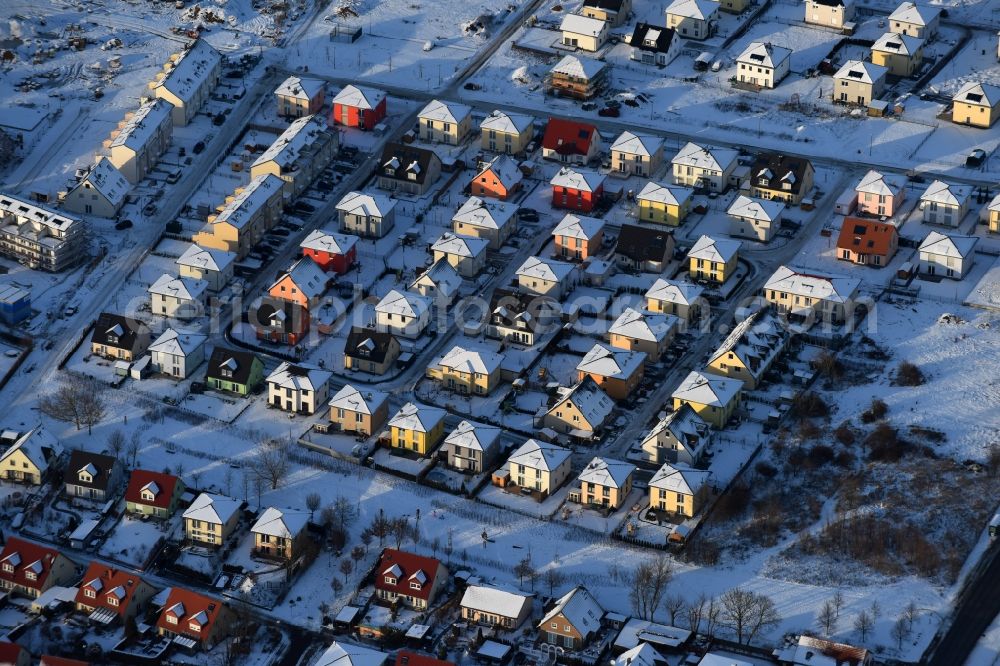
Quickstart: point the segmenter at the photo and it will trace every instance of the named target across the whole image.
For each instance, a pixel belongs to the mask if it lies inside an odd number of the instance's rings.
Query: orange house
[[[882,267],[890,263],[898,248],[898,231],[894,225],[863,218],[845,217],[842,226],[837,245],[837,255],[838,259],[861,265],[868,265]]]
[[[502,154],[483,164],[481,170],[473,179],[470,184],[471,194],[478,196],[506,200],[520,190],[523,176],[515,161],[508,156]]]
[[[308,310],[317,303],[327,286],[327,276],[319,266],[309,257],[302,257],[287,271],[281,274],[277,280],[268,288],[268,295],[273,298],[296,304]]]
[[[554,239],[556,256],[564,259],[583,260],[595,254],[601,248],[604,223],[601,219],[567,213],[555,228],[552,233]]]

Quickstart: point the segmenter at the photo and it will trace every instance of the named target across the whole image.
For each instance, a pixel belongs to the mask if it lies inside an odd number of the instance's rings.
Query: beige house
[[[792,51],[786,48],[763,42],[752,42],[747,47],[737,58],[737,80],[741,83],[766,89],[775,88],[778,84],[790,71],[790,59]]]
[[[700,318],[701,311],[706,304],[703,296],[704,288],[692,283],[662,278],[658,278],[645,294],[646,302],[646,309],[652,312],[663,313],[677,316],[682,320],[689,323]]]
[[[287,412],[303,414],[314,414],[327,400],[331,372],[305,364],[295,365],[283,361],[266,379],[268,399],[266,404]]]
[[[543,617],[538,626],[539,636],[543,642],[576,651],[586,647],[602,627],[601,621],[604,616],[604,611],[590,592],[584,586],[577,586],[558,600],[553,608]]]
[[[708,423],[698,415],[690,405],[684,404],[679,409],[669,412],[643,439],[641,446],[646,461],[655,465],[661,465],[665,463],[694,465],[701,460],[711,440],[711,429]]]
[[[485,349],[467,349],[456,344],[436,362],[427,367],[427,376],[441,383],[445,389],[463,394],[488,395],[500,385],[501,366],[504,356]]]
[[[673,29],[683,39],[706,40],[715,32],[720,4],[712,0],[675,0],[666,8],[666,27]]]
[[[703,507],[710,494],[709,480],[712,472],[694,469],[680,465],[675,466],[665,462],[649,482],[649,500],[651,508],[664,514],[687,518],[697,515]]]
[[[218,83],[221,75],[222,56],[203,39],[198,39],[190,47],[171,56],[149,86],[156,98],[164,100],[172,105],[173,124],[177,126],[185,126],[193,119]]]
[[[997,194],[991,201],[987,208],[988,216],[988,229],[990,233],[1000,233],[1000,194]]]
[[[498,249],[506,243],[509,238],[516,230],[516,204],[470,196],[462,205],[452,218],[452,226],[454,233],[463,236],[486,240],[490,249]]]
[[[610,148],[612,176],[627,177],[632,176],[651,177],[661,168],[663,161],[663,149],[664,143],[661,138],[648,135],[638,135],[626,130],[615,141]]]
[[[379,431],[388,419],[388,394],[377,390],[369,389],[362,391],[347,383],[329,400],[330,414],[329,419],[334,430],[348,432],[354,432],[367,436],[371,435]]]
[[[309,512],[267,507],[251,527],[250,531],[254,539],[253,551],[256,555],[280,560],[291,561],[301,557],[310,539],[306,530],[310,516]]]
[[[136,361],[147,349],[151,340],[151,333],[149,327],[144,323],[138,320],[107,312],[102,312],[95,323],[91,341],[91,353],[108,359],[128,361]]]
[[[520,627],[531,614],[533,600],[530,596],[493,587],[478,585],[469,585],[463,594],[460,605],[462,619],[474,624],[486,625],[501,630],[511,631]]]
[[[510,113],[499,110],[495,110],[483,120],[480,126],[481,134],[481,146],[483,150],[509,154],[522,154],[533,138],[534,130],[534,117],[527,115]]]
[[[722,193],[732,182],[734,172],[738,164],[737,158],[740,153],[736,150],[704,147],[689,141],[679,151],[671,161],[674,184]]]
[[[371,328],[351,327],[351,330],[347,337],[344,350],[344,369],[365,372],[375,375],[384,375],[395,364],[401,353],[401,346],[398,340],[390,333],[383,333]]]
[[[458,296],[463,282],[463,278],[458,273],[447,261],[443,259],[435,262],[429,267],[418,275],[410,284],[407,289],[412,292],[429,300],[440,308],[449,306]]]
[[[938,224],[951,227],[958,227],[969,211],[973,191],[971,186],[951,184],[940,180],[935,180],[927,188],[920,198],[919,206],[922,211],[923,221],[930,224]]]
[[[76,185],[65,194],[61,206],[68,211],[83,215],[92,215],[108,218],[114,217],[124,204],[131,186],[127,180],[109,159],[99,159],[79,181]]]
[[[204,314],[208,283],[202,280],[183,277],[173,277],[167,274],[163,274],[147,289],[150,296],[150,312],[155,315],[185,320],[194,319]]]
[[[780,227],[785,206],[782,202],[759,199],[739,195],[728,208],[727,213],[731,220],[730,235],[768,243],[777,233]]]
[[[371,194],[353,191],[348,193],[337,203],[336,208],[339,215],[340,229],[345,232],[368,238],[383,238],[394,226],[396,200],[380,194]]]
[[[448,466],[454,469],[471,474],[478,474],[491,467],[500,451],[500,436],[502,431],[498,428],[486,425],[474,424],[467,420],[462,420],[444,440],[442,450],[446,456]]]
[[[595,52],[601,49],[607,41],[609,32],[609,24],[604,20],[577,14],[567,13],[563,18],[560,25],[562,36],[561,42],[563,46],[590,52]]]
[[[920,69],[922,64],[924,41],[920,38],[894,33],[885,33],[871,46],[871,57],[873,63],[887,68],[889,74],[901,77],[908,77],[914,74]]]
[[[323,106],[325,98],[325,92],[324,81],[291,75],[275,90],[275,95],[278,115],[286,118],[298,118],[319,113]]]
[[[618,318],[613,322],[608,331],[609,341],[612,347],[633,351],[645,352],[650,363],[656,363],[666,351],[675,335],[680,321],[676,315],[642,312],[627,307]]]
[[[493,483],[506,487],[512,486],[530,491],[539,500],[543,499],[560,488],[569,478],[571,471],[571,450],[556,445],[529,439],[512,453],[505,465],[493,475]]]
[[[518,269],[516,273],[519,287],[528,292],[539,295],[547,295],[558,300],[569,293],[575,284],[576,280],[576,269],[575,264],[532,256],[527,259]]]
[[[936,34],[939,28],[941,12],[939,8],[929,5],[918,5],[912,2],[904,2],[888,16],[889,31],[897,34],[910,36],[927,41],[931,40]]]
[[[471,108],[462,104],[432,100],[418,113],[419,131],[419,138],[423,141],[453,145],[459,145],[471,131]]]
[[[489,245],[488,240],[471,236],[457,235],[446,231],[431,247],[434,261],[444,260],[456,270],[462,277],[473,279],[477,277],[486,265],[486,252]]]
[[[988,128],[1000,117],[1000,87],[978,82],[971,81],[965,83],[953,97],[952,122],[959,124]]]
[[[161,155],[169,148],[173,130],[172,109],[170,104],[158,99],[145,102],[138,110],[127,113],[124,119],[104,142],[103,147],[108,151],[110,163],[133,185],[141,181],[157,164]]]
[[[236,254],[218,249],[208,249],[192,244],[185,251],[175,262],[179,266],[179,276],[205,281],[210,291],[217,292],[225,288],[234,276],[234,268],[236,260]]]
[[[744,390],[754,390],[759,386],[764,376],[784,350],[789,340],[789,334],[785,325],[771,312],[765,308],[756,312],[737,324],[722,343],[709,357],[706,367],[707,372],[742,381]]]
[[[338,134],[330,131],[325,116],[317,114],[296,119],[254,162],[249,169],[251,178],[269,174],[281,178],[284,182],[284,198],[288,200],[296,197],[304,191],[330,162],[336,153],[338,145]]]
[[[239,522],[241,502],[235,499],[220,495],[201,493],[183,513],[185,536],[188,540],[213,547],[220,547],[233,532]]]
[[[630,463],[599,457],[595,457],[588,464],[578,478],[580,482],[580,493],[579,500],[581,504],[615,510],[621,508],[632,489],[632,482],[635,466]]]
[[[888,68],[865,61],[855,60],[849,60],[837,71],[833,78],[833,85],[832,98],[834,102],[850,105],[855,105],[867,107],[873,101],[880,98],[885,90]]]
[[[557,401],[548,410],[542,418],[542,426],[581,440],[590,440],[597,434],[610,417],[614,407],[614,402],[597,384],[589,375],[572,387],[560,387],[557,391]]]
[[[804,4],[804,19],[806,23],[839,29],[843,29],[845,24],[853,20],[855,13],[855,4],[853,0],[806,0]]]
[[[193,236],[193,242],[202,248],[219,250],[235,254],[238,260],[245,258],[266,233],[281,219],[284,182],[279,177],[267,174],[253,178],[246,186],[237,188],[213,214],[208,216],[206,226]]]
[[[607,22],[610,27],[620,27],[626,24],[632,9],[632,0],[585,0],[579,12],[584,16]]]
[[[59,441],[40,426],[36,427],[20,435],[9,448],[0,455],[0,477],[8,481],[33,485],[40,485],[50,470],[62,456],[64,451]]]
[[[848,314],[853,315],[854,305],[858,298],[858,291],[861,283],[859,279],[819,273],[815,271],[801,272],[787,266],[780,266],[767,281],[762,290],[765,300],[776,308],[778,312],[804,317],[817,317],[822,320],[838,323],[844,322]]]

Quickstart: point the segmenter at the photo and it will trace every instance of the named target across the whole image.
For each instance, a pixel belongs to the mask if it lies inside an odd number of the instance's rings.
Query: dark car
[[[312,213],[316,211],[316,208],[310,204],[304,201],[300,201],[295,203],[293,207],[296,211],[308,213]]]
[[[192,152],[195,154],[200,154],[205,148],[204,142],[200,141],[193,146]]]
[[[125,230],[133,227],[132,221],[128,219],[123,219],[116,224],[115,227],[116,230]]]
[[[620,117],[620,112],[619,108],[615,107],[607,107],[599,110],[598,115],[604,117]]]
[[[147,216],[153,216],[157,211],[156,205],[152,203],[148,203],[143,209],[143,214]]]
[[[224,113],[220,113],[215,115],[212,122],[216,126],[220,126],[224,124],[226,117]]]
[[[517,215],[520,220],[527,222],[539,222],[539,215],[537,211],[533,209],[529,208],[518,208]]]
[[[274,228],[268,233],[275,236],[286,237],[290,236],[290,231],[280,228]]]

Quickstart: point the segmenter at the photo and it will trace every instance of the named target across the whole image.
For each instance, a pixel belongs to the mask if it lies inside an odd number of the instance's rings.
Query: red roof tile
[[[396,656],[395,666],[454,666],[453,662],[445,661],[437,659],[428,655],[418,653],[407,650],[401,650]]]
[[[839,235],[837,247],[842,250],[850,250],[856,253],[861,253],[886,256],[895,249],[895,240],[898,234],[896,226],[875,220],[853,217],[845,217]]]
[[[125,495],[126,501],[163,509],[167,508],[174,493],[178,478],[173,475],[152,471],[137,469],[132,471]],[[159,491],[155,496],[154,501],[150,502],[142,499],[140,491],[150,483],[155,483]]]
[[[22,654],[23,648],[15,643],[9,642],[0,642],[0,664],[16,664],[19,656]]]
[[[550,118],[546,128],[542,144],[544,149],[553,150],[562,155],[586,155],[589,151],[590,145],[596,133],[596,127],[589,124],[555,118]]]
[[[30,589],[41,590],[45,587],[45,582],[51,572],[52,564],[61,554],[56,550],[14,537],[10,537],[0,553],[0,579],[16,585],[22,586]],[[28,579],[28,571],[34,573],[34,579]]]
[[[409,596],[428,601],[441,563],[436,559],[387,548],[382,552],[375,574],[375,586],[377,590],[384,590],[395,594]],[[392,583],[386,581],[387,577],[393,579]],[[420,586],[414,588],[411,583]]]
[[[173,633],[183,635],[198,641],[204,641],[210,634],[212,625],[217,619],[223,606],[222,601],[196,593],[192,591],[176,587],[171,589],[170,593],[156,624],[157,628],[161,628]],[[176,623],[168,622],[167,617],[176,618]],[[192,628],[192,620],[200,628],[196,629]]]
[[[89,666],[90,662],[46,655],[41,658],[40,666]]]
[[[80,584],[75,601],[88,607],[106,609],[120,616],[124,615],[133,599],[135,593],[142,583],[142,578],[107,566],[98,562],[91,562]],[[94,597],[87,596],[87,591],[93,591]],[[117,599],[117,606],[112,602],[112,598]]]

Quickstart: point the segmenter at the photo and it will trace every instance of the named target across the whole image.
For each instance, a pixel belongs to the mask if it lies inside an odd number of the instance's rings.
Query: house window
[[[171,614],[166,615],[166,620],[168,624],[172,624],[174,625],[178,624],[178,618]]]
[[[422,586],[421,585],[421,584],[415,581],[411,581],[410,584],[410,588],[416,590],[420,590]]]
[[[85,588],[84,593],[85,597],[93,599],[96,598],[96,593],[93,589],[87,588]]]
[[[385,576],[384,578],[384,582],[389,585],[395,585],[397,581],[394,577],[389,576]]]
[[[111,606],[117,607],[120,603],[118,597],[113,595],[109,595],[107,598],[107,603]]]

